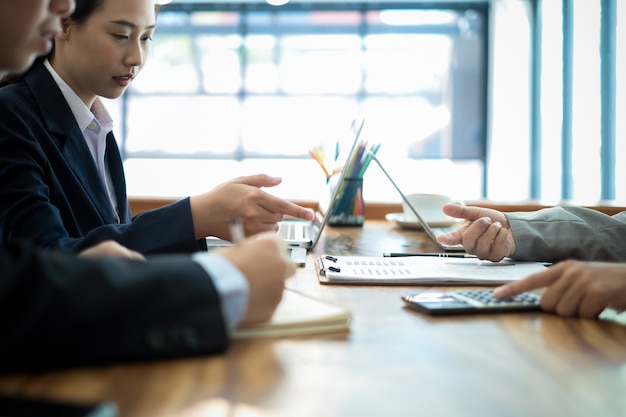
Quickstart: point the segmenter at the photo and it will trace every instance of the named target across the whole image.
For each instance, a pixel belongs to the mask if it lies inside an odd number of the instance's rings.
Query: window
[[[626,112],[625,56],[625,3],[617,0],[561,1],[508,0],[452,2],[389,1],[319,2],[292,1],[285,6],[275,7],[251,1],[211,2],[174,0],[160,12],[152,55],[139,78],[120,100],[109,102],[126,165],[129,195],[182,196],[201,192],[238,175],[263,172],[285,178],[275,194],[299,200],[316,200],[316,189],[323,189],[323,173],[306,154],[311,147],[346,140],[350,121],[357,115],[366,116],[365,139],[381,143],[379,156],[407,192],[442,192],[464,200],[490,199],[504,202],[534,199],[551,204],[565,200],[590,205],[606,198],[626,202],[626,167],[617,156],[626,154],[626,118],[615,116]],[[364,195],[367,201],[399,201],[398,196],[374,165],[365,176]]]
[[[626,111],[626,78],[624,74],[626,27],[623,21],[625,2],[613,0],[597,0],[580,2],[571,0],[549,1],[500,0],[493,3],[494,33],[490,127],[487,169],[488,197],[500,201],[515,201],[533,198],[548,203],[568,202],[578,204],[594,204],[604,200],[613,200],[620,205],[626,203],[626,169],[620,156],[626,153],[626,123],[621,115]],[[533,36],[537,36],[537,47],[533,48]],[[533,92],[533,75],[537,83]],[[532,26],[536,16],[537,27]]]
[[[403,183],[407,191],[462,192],[461,198],[481,198],[483,190],[486,137],[487,35],[488,9],[486,2],[474,2],[467,6],[425,7],[420,3],[342,3],[308,2],[306,7],[295,4],[277,8],[263,4],[241,3],[195,3],[171,2],[160,11],[151,58],[124,98],[108,103],[120,124],[116,128],[126,166],[130,195],[204,192],[223,180],[251,172],[277,173],[293,184],[323,185],[323,175],[307,154],[312,147],[347,140],[350,122],[359,115],[366,116],[365,140],[381,143],[379,156]],[[395,200],[399,198],[380,173],[370,172],[366,178],[365,198]],[[316,200],[307,185],[288,197]]]

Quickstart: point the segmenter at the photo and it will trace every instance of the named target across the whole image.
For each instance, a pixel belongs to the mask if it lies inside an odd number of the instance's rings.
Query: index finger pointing
[[[275,213],[279,213],[285,216],[302,219],[309,221],[313,220],[314,216],[313,212],[309,209],[288,201],[273,197],[272,199],[263,203],[262,204],[265,209],[271,212]]]
[[[548,286],[558,279],[561,275],[561,269],[558,265],[556,266],[549,267],[544,271],[532,274],[522,280],[507,284],[494,289],[493,294],[499,298],[505,298],[527,291],[539,288],[543,288]]]

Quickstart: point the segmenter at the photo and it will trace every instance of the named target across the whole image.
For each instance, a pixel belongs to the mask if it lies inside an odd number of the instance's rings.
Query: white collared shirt
[[[61,91],[72,112],[85,140],[97,169],[99,176],[106,191],[118,223],[120,222],[118,211],[118,203],[107,165],[105,164],[106,142],[106,138],[113,128],[113,122],[111,117],[99,98],[97,96],[91,109],[86,106],[78,96],[56,72],[47,59],[44,64],[48,70]]]

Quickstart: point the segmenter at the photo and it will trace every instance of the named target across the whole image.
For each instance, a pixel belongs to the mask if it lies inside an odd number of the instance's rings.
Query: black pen
[[[393,252],[391,253],[383,253],[383,257],[409,257],[413,256],[430,257],[459,258],[476,258],[475,255],[460,253],[401,253]]]

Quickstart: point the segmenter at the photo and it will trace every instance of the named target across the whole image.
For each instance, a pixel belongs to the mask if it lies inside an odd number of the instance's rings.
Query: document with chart
[[[530,274],[545,270],[546,266],[542,263],[521,261],[506,259],[499,262],[486,261],[475,258],[417,257],[381,257],[322,255],[316,259],[316,267],[320,283],[329,284],[423,285],[498,285],[518,280],[524,278]]]

